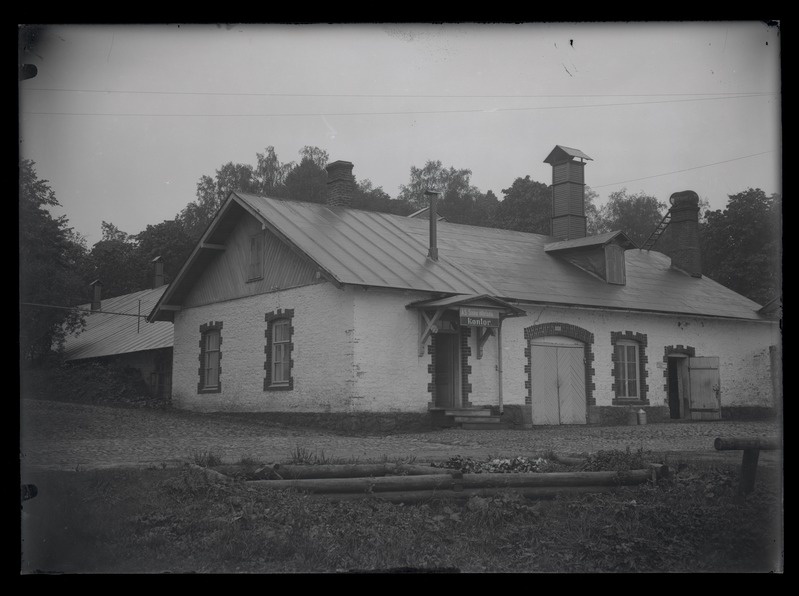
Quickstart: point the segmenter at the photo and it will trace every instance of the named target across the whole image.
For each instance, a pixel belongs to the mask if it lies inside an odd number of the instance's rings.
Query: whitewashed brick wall
[[[324,283],[186,309],[176,314],[173,383],[173,401],[177,407],[205,411],[284,411],[307,412],[348,411],[353,385],[352,346],[353,313],[352,292],[336,289],[332,284]],[[265,364],[265,312],[294,309],[292,351],[294,387],[291,391],[264,391]],[[222,321],[221,393],[198,394],[200,324]]]
[[[411,292],[355,288],[354,292],[354,357],[353,366],[355,382],[353,409],[360,411],[383,411],[426,412],[432,395],[427,391],[431,376],[427,369],[431,358],[427,351],[430,340],[426,341],[424,357],[418,358],[419,315],[417,311],[404,308],[407,304],[430,297],[426,294]]]
[[[769,346],[780,342],[778,327],[773,323],[733,321],[729,320],[680,316],[547,307],[534,307],[527,310],[529,316],[505,320],[503,326],[504,404],[523,404],[527,394],[524,349],[527,344],[522,330],[530,325],[552,322],[561,322],[579,326],[594,334],[594,397],[598,406],[612,405],[613,392],[611,332],[630,332],[647,334],[648,376],[646,380],[649,387],[647,396],[651,405],[667,405],[668,399],[664,389],[665,379],[664,347],[680,345],[695,347],[697,356],[719,356],[722,406],[772,406],[773,402],[769,355]]]
[[[404,307],[409,303],[430,297],[424,293],[347,287],[342,290],[326,283],[182,310],[175,317],[173,400],[176,406],[198,410],[314,412],[425,412],[432,397],[428,390],[430,354],[418,355],[418,313]],[[561,322],[579,326],[594,334],[594,397],[598,406],[612,406],[611,331],[647,334],[648,399],[651,405],[666,405],[664,346],[693,346],[698,356],[719,356],[722,406],[771,406],[773,401],[768,347],[781,341],[776,324],[570,308],[530,307],[526,317],[507,319],[503,324],[503,404],[525,405],[527,380],[524,329],[534,324]],[[265,353],[265,312],[294,309],[293,391],[263,391]],[[485,344],[482,359],[477,359],[477,333],[474,329],[469,340],[472,390],[468,399],[475,405],[498,404],[497,337],[491,337]],[[222,393],[197,394],[200,324],[222,321]]]

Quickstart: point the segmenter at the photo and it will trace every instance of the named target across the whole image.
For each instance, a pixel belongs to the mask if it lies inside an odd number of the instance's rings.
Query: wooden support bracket
[[[428,338],[433,334],[437,332],[436,324],[444,313],[445,309],[440,309],[436,310],[432,317],[429,317],[425,311],[420,309],[419,312],[419,338],[418,353],[419,357],[423,357],[425,353],[425,344]]]
[[[494,329],[487,327],[485,328],[478,328],[483,330],[482,334],[478,329],[477,355],[477,359],[481,359],[483,355],[483,349],[484,345],[489,337],[495,335]]]

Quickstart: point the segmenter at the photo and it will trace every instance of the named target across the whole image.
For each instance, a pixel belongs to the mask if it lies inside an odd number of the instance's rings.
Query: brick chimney
[[[91,290],[91,301],[90,310],[95,311],[100,310],[101,306],[101,300],[102,284],[98,278],[90,284]]]
[[[550,235],[559,240],[568,240],[586,237],[587,233],[584,199],[584,172],[585,160],[593,160],[580,150],[558,145],[550,153],[544,161],[552,165],[552,210]]]
[[[669,200],[671,204],[671,220],[669,224],[674,244],[674,248],[671,252],[672,267],[680,270],[694,277],[702,277],[701,262],[701,252],[699,242],[699,198],[696,192],[689,190],[672,194]]]
[[[347,207],[351,206],[355,183],[354,177],[352,173],[353,164],[346,161],[336,161],[327,165],[326,168],[328,178],[327,183],[327,197],[326,204],[329,206],[342,206]]]
[[[156,256],[151,262],[153,265],[153,277],[152,288],[154,289],[159,287],[165,284],[164,267],[163,262],[161,256]]]

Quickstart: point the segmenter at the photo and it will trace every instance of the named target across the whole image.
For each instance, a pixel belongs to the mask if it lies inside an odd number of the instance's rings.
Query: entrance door
[[[688,366],[690,382],[690,408],[691,418],[697,420],[716,420],[721,419],[720,392],[719,357],[690,357],[688,361]]]
[[[531,344],[531,379],[532,421],[534,425],[583,424],[587,423],[587,411],[585,393],[585,378],[584,349],[581,343],[566,340],[562,343]]]
[[[459,362],[459,338],[458,334],[438,333],[436,337],[435,389],[436,387],[435,402],[436,407],[451,408],[460,407],[459,387],[460,389],[459,376],[460,371]]]
[[[687,417],[688,411],[688,407],[687,392],[684,388],[683,378],[687,376],[687,357],[681,356],[670,356],[667,360],[667,370],[668,402],[671,419],[679,419]]]

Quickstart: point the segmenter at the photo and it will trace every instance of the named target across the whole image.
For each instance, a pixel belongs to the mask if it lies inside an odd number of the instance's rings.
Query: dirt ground
[[[625,449],[650,451],[656,460],[668,456],[673,462],[685,457],[740,462],[741,452],[717,452],[714,447],[715,437],[782,437],[782,423],[776,420],[671,422],[638,426],[581,426],[537,427],[531,430],[476,430],[444,429],[422,432],[381,435],[345,434],[306,428],[289,427],[251,419],[244,415],[233,417],[173,410],[157,410],[90,405],[21,399],[20,442],[22,469],[40,468],[69,470],[124,466],[175,465],[194,460],[198,453],[211,452],[230,463],[249,458],[264,462],[288,462],[299,453],[315,454],[318,458],[365,461],[414,458],[417,462],[441,461],[457,455],[474,458],[528,456],[551,451],[564,455],[594,453],[600,450]],[[761,463],[766,465],[781,462],[781,452],[762,452]]]

